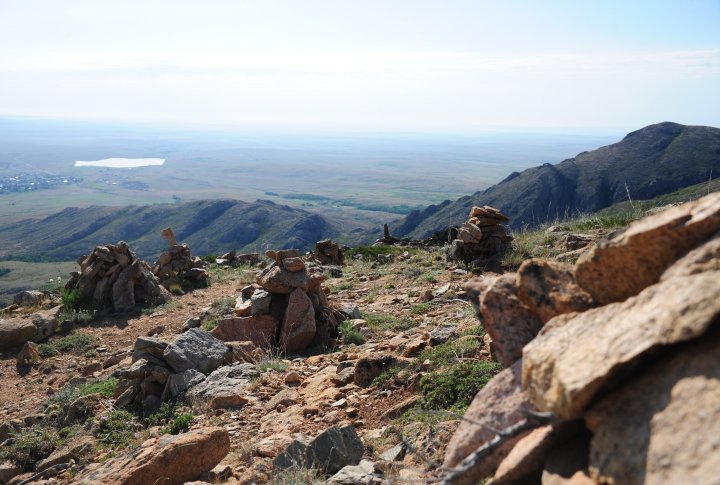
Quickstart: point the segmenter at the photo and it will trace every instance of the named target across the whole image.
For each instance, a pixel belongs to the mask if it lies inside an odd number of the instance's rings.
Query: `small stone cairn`
[[[472,207],[469,220],[461,225],[457,234],[457,238],[451,243],[449,254],[451,258],[462,261],[469,265],[482,267],[496,263],[498,258],[508,247],[513,238],[507,233],[507,229],[502,223],[509,222],[509,218],[497,209],[487,206],[482,207]]]
[[[90,256],[81,256],[78,260],[80,271],[71,273],[70,278],[65,287],[66,290],[79,290],[81,301],[86,302],[98,311],[110,313],[115,312],[128,312],[134,310],[137,305],[156,305],[169,301],[170,295],[160,284],[148,265],[134,254],[123,240],[114,245],[110,244],[95,247]]]
[[[199,257],[193,257],[187,244],[178,244],[174,234],[171,228],[167,228],[162,231],[161,235],[169,242],[169,247],[167,251],[162,253],[152,269],[153,274],[157,276],[163,286],[168,289],[173,285],[186,286],[182,283],[189,283],[195,287],[203,287],[207,285],[208,274],[204,267],[204,263]]]
[[[222,255],[215,260],[216,264],[220,266],[230,266],[235,268],[241,265],[257,265],[261,261],[259,253],[251,253],[239,254],[234,250]]]
[[[325,279],[322,267],[306,264],[297,249],[269,251],[265,254],[274,262],[258,274],[256,283],[243,288],[236,301],[235,316],[219,319],[217,327],[210,333],[222,341],[251,341],[260,348],[277,348],[285,352],[294,352],[302,350],[314,344],[325,342],[336,332],[339,316],[329,305],[326,294],[322,286]]]
[[[335,265],[340,266],[344,265],[345,258],[342,250],[338,244],[333,242],[330,238],[316,243],[315,250],[313,254],[314,258],[323,265]]]

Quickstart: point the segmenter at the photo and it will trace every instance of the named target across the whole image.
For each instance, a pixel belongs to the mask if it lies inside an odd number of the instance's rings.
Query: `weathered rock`
[[[512,366],[499,373],[476,395],[465,414],[465,419],[460,425],[447,446],[443,465],[445,469],[453,468],[479,447],[486,444],[495,437],[495,430],[501,430],[516,424],[526,418],[526,412],[534,409],[527,396],[521,387],[521,375],[522,361],[518,361]],[[469,482],[476,481],[493,474],[499,464],[522,437],[522,434],[506,441],[477,465],[468,475]]]
[[[479,310],[483,325],[492,340],[492,350],[498,361],[507,367],[511,365],[522,357],[523,347],[534,338],[542,327],[542,322],[532,311],[520,301],[516,284],[516,274],[508,273],[497,278],[488,284],[483,282],[487,289],[481,294],[479,302]],[[468,287],[474,284],[470,281]]]
[[[382,476],[376,469],[375,464],[371,461],[362,459],[358,465],[349,465],[344,467],[334,475],[324,482],[327,484],[338,485],[370,485],[383,483]]]
[[[711,334],[677,348],[675,352],[648,368],[638,377],[628,382],[593,406],[586,415],[586,422],[593,435],[591,442],[590,465],[593,474],[602,479],[625,484],[718,483],[718,471],[720,467],[720,398],[720,331],[716,328]]]
[[[401,443],[390,448],[381,453],[380,453],[379,457],[381,460],[390,462],[403,460],[406,450],[404,444]]]
[[[270,313],[271,295],[266,291],[262,290],[258,290],[253,293],[251,300],[251,316],[257,316],[262,315]],[[237,305],[236,308],[237,311]]]
[[[35,339],[37,330],[35,326],[30,319],[14,318],[8,319],[0,319],[0,349],[5,349],[19,346],[27,342]]]
[[[252,303],[251,299],[248,299],[241,295],[236,299],[236,303],[234,311],[236,317],[248,317],[252,315]]]
[[[332,265],[343,266],[345,258],[342,250],[338,244],[329,239],[317,242],[313,256],[323,265]]]
[[[355,465],[359,463],[364,452],[364,447],[353,426],[346,426],[339,428],[331,428],[324,431],[313,440],[309,445],[297,440],[292,443],[284,452],[277,456],[274,462],[274,466],[279,469],[286,469],[299,466],[310,467],[316,467],[329,474],[335,473],[347,465]]]
[[[295,272],[291,272],[279,266],[274,266],[260,273],[257,278],[257,283],[266,290],[272,293],[283,294],[288,294],[297,288],[301,288],[307,291],[309,282],[307,273],[305,271]]]
[[[545,465],[541,477],[542,485],[595,485],[594,481],[590,479],[586,473],[588,466],[590,433],[585,429],[580,432],[568,441],[559,444],[550,451],[545,461]]]
[[[13,304],[21,306],[34,306],[40,304],[46,297],[45,293],[41,291],[35,290],[25,290],[19,292],[14,295],[13,300]]]
[[[388,369],[395,361],[395,359],[392,355],[386,354],[379,354],[376,355],[364,357],[358,360],[354,369],[354,381],[358,386],[367,387],[371,385],[373,380],[384,371]]]
[[[277,319],[271,315],[260,315],[249,317],[235,317],[219,319],[217,327],[210,332],[215,337],[226,342],[235,341],[250,341],[259,347],[267,347],[273,345],[279,324]]]
[[[195,369],[205,374],[210,373],[221,365],[228,351],[227,346],[204,330],[197,328],[193,328],[182,334],[167,346],[163,354],[164,360],[172,367],[174,371],[179,373],[189,369]]]
[[[200,317],[192,317],[188,319],[187,319],[181,328],[181,332],[184,332],[192,328],[197,328],[201,326],[202,321]]]
[[[204,381],[190,389],[187,394],[190,399],[200,399],[208,401],[212,408],[216,409],[230,407],[235,407],[243,405],[248,402],[245,396],[245,388],[252,378],[258,376],[259,372],[253,364],[247,363],[238,363],[219,368],[210,374]]]
[[[16,360],[17,366],[31,366],[37,364],[41,359],[39,350],[38,345],[32,342],[26,342],[17,356]]]
[[[256,363],[266,357],[266,353],[262,349],[257,347],[252,341],[239,341],[237,342],[226,342],[229,352],[224,363],[229,364],[240,362]]]
[[[287,308],[280,332],[279,344],[285,351],[290,352],[302,350],[311,344],[316,333],[315,312],[311,301],[303,289],[297,288],[290,295]]]
[[[21,467],[10,461],[4,461],[0,463],[0,483],[9,483],[11,479],[23,473]]]
[[[575,276],[579,285],[586,290],[601,304],[622,301],[637,294],[645,288],[657,282],[668,266],[690,249],[694,248],[720,230],[720,191],[697,200],[675,207],[632,223],[625,232],[611,240],[599,242],[579,259],[575,268]]]
[[[167,379],[162,397],[162,400],[168,400],[178,396],[192,387],[204,381],[206,376],[197,370],[193,369],[188,369],[183,372],[175,374],[171,374]]]
[[[108,485],[144,485],[150,483],[161,483],[169,485],[179,485],[198,478],[203,473],[213,468],[226,456],[230,448],[230,441],[227,431],[223,428],[214,427],[200,429],[177,435],[164,435],[148,446],[130,454],[111,459],[103,464],[93,464],[74,479],[79,483],[102,483]]]
[[[444,343],[457,334],[458,324],[441,324],[433,329],[430,333],[430,342],[433,346],[438,345]]]
[[[301,258],[297,257],[293,257],[291,258],[287,258],[283,259],[282,264],[284,268],[288,271],[292,272],[296,272],[303,271],[306,267],[304,262]]]
[[[35,326],[37,330],[34,340],[39,341],[49,337],[54,334],[58,326],[58,319],[63,306],[59,305],[50,309],[37,311],[28,317]]]
[[[677,276],[684,276],[712,270],[716,271],[720,271],[720,233],[717,233],[714,237],[698,247],[694,249],[678,260],[663,273],[661,280],[665,280]]]
[[[299,399],[299,394],[297,391],[290,389],[282,389],[277,393],[266,403],[265,407],[267,411],[273,411],[280,405],[287,407],[288,406],[296,403]]]
[[[589,402],[605,387],[613,382],[623,372],[635,366],[639,360],[656,349],[703,335],[720,314],[720,272],[709,271],[700,274],[673,278],[647,288],[638,295],[623,302],[608,305],[571,316],[562,316],[550,321],[541,334],[524,348],[523,384],[533,402],[540,410],[552,412],[566,419],[578,417]]]
[[[266,251],[266,256],[274,261],[278,264],[282,264],[282,261],[287,258],[293,258],[300,257],[300,251],[297,249],[284,249],[282,250],[270,250]]]
[[[575,283],[571,265],[563,263],[538,259],[532,259],[524,261],[517,272],[518,297],[543,323],[560,314],[585,311],[593,306],[592,297]]]
[[[279,434],[275,435],[272,435],[262,439],[255,446],[255,451],[260,456],[273,458],[275,457],[284,450],[293,442],[293,438],[286,434]]]
[[[49,457],[36,463],[35,468],[37,472],[43,471],[55,465],[63,463],[68,463],[71,459],[78,461],[93,450],[96,443],[95,437],[89,436],[80,436],[54,450]]]

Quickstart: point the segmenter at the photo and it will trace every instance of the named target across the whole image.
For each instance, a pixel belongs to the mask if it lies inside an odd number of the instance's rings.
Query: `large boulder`
[[[92,464],[73,480],[79,483],[101,483],[107,485],[140,485],[160,483],[167,485],[179,485],[196,479],[219,463],[228,454],[230,447],[229,435],[224,428],[211,427],[191,431],[178,435],[165,435],[157,439],[150,440],[140,449],[109,460],[101,464]]]
[[[219,319],[216,327],[210,332],[213,336],[225,342],[238,341],[250,341],[258,347],[268,347],[274,344],[279,324],[278,320],[270,314],[245,317],[232,317]]]
[[[195,369],[207,375],[222,364],[228,351],[227,346],[204,330],[197,328],[193,328],[179,336],[164,349],[163,356],[164,360],[171,366],[174,371],[179,373],[189,369]]]
[[[709,271],[698,274],[673,278],[647,288],[639,294],[621,303],[615,303],[574,315],[562,315],[549,322],[538,337],[525,347],[523,363],[523,384],[533,402],[540,410],[553,412],[564,418],[579,417],[588,403],[603,389],[614,382],[623,373],[636,366],[640,360],[660,348],[701,336],[720,318],[720,271]]]
[[[526,413],[534,409],[528,397],[521,387],[521,376],[522,360],[499,373],[476,395],[465,414],[464,419],[447,445],[443,466],[447,469],[452,469],[478,448],[490,442],[495,436],[497,430],[501,430],[516,424],[526,418]],[[524,435],[522,434],[507,440],[481,461],[467,474],[468,482],[473,483],[492,474],[514,446]]]
[[[13,305],[28,306],[32,306],[39,305],[47,297],[45,293],[41,291],[35,290],[25,290],[19,292],[14,295],[13,300]]]
[[[297,288],[290,294],[287,307],[280,332],[280,346],[287,352],[292,352],[302,350],[311,344],[315,336],[316,332],[315,312],[312,302],[304,290]]]
[[[586,290],[601,304],[622,301],[637,294],[645,288],[657,282],[668,266],[685,253],[720,231],[720,191],[635,222],[619,236],[609,241],[600,241],[579,259],[575,268],[575,276],[579,285]]]
[[[288,294],[297,288],[308,289],[309,281],[307,271],[291,272],[280,266],[273,266],[258,274],[257,283],[270,293],[279,294]]]
[[[35,340],[36,336],[37,328],[30,319],[16,318],[0,319],[0,350],[19,346],[24,344],[25,342]]]
[[[534,313],[538,316],[543,323],[560,314],[585,311],[593,306],[592,297],[576,284],[573,274],[573,267],[569,264],[538,259],[530,259],[522,263],[517,273],[518,295],[521,301]]]
[[[213,372],[203,381],[188,391],[187,396],[192,399],[201,399],[210,403],[211,407],[216,409],[221,408],[238,406],[247,402],[244,389],[252,378],[259,376],[259,372],[254,364],[246,363],[237,363],[231,365],[225,366],[218,369]]]
[[[332,474],[349,465],[358,465],[364,453],[364,446],[353,426],[349,425],[338,428],[331,428],[324,431],[308,444],[300,440],[296,440],[283,452],[277,456],[274,462],[274,466],[279,469],[286,469],[298,467],[319,468],[325,473]]]
[[[676,351],[644,370],[641,376],[628,382],[593,406],[586,415],[586,421],[593,434],[590,457],[590,468],[603,483],[642,484],[669,484],[684,483],[703,484],[720,483],[720,377],[720,332],[717,328],[711,334],[683,346],[679,346]]]
[[[698,247],[689,252],[670,266],[662,275],[661,280],[665,280],[677,276],[684,276],[712,270],[720,271],[720,231],[706,242]]]
[[[483,326],[492,340],[491,346],[493,353],[499,362],[508,367],[522,357],[522,348],[534,338],[542,327],[542,321],[525,305],[519,300],[515,274],[509,273],[488,282],[478,283],[485,288],[479,296],[479,311]],[[472,286],[476,284],[470,281],[467,286]]]

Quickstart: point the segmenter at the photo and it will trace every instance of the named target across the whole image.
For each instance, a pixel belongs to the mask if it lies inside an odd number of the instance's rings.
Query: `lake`
[[[147,166],[154,166],[163,165],[166,160],[162,158],[110,158],[96,161],[76,161],[74,164],[75,167],[91,166],[95,167],[118,168],[133,168]]]

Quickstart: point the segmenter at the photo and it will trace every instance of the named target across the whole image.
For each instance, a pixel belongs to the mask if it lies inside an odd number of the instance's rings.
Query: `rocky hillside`
[[[439,482],[449,484],[566,484],[717,483],[720,378],[718,374],[720,305],[720,193],[655,213],[598,242],[588,236],[576,265],[536,259],[525,261],[516,273],[472,274],[447,259],[445,251],[383,246],[357,248],[343,258],[332,244],[334,261],[290,251],[271,251],[258,267],[207,267],[210,286],[176,294],[162,306],[95,318],[67,297],[41,293],[24,293],[0,317],[0,483],[184,483],[367,484]],[[494,212],[484,207],[467,213],[479,223]]]
[[[447,201],[410,214],[393,228],[393,235],[401,237],[424,238],[435,232],[461,223],[472,206],[491,205],[512,217],[512,227],[532,226],[545,222],[574,216],[580,213],[591,213],[628,199],[628,190],[632,199],[648,199],[708,180],[720,172],[720,129],[701,126],[688,126],[667,122],[648,126],[629,134],[620,142],[575,156],[556,165],[546,164],[517,173],[512,173],[503,181],[485,190],[454,201]]]
[[[221,254],[231,250],[252,251],[263,251],[269,248],[291,248],[310,249],[316,241],[344,232],[339,224],[320,215],[267,201],[248,203],[236,200],[211,200],[169,205],[158,204],[148,206],[69,208],[41,220],[26,220],[0,228],[0,259],[49,260],[72,260],[90,250],[99,241],[127,241],[142,258],[155,259],[165,246],[165,241],[157,236],[164,227],[173,226],[178,238],[188,243],[196,254]]]

